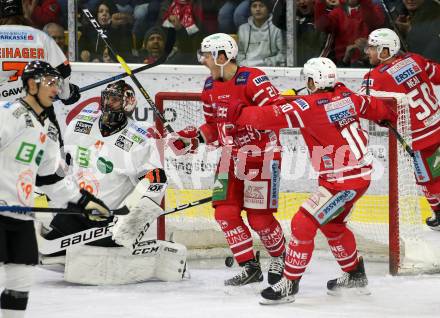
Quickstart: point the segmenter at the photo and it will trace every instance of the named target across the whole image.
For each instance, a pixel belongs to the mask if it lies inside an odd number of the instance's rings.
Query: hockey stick
[[[85,215],[84,211],[78,208],[73,207],[63,208],[53,208],[37,207],[15,206],[0,206],[0,212],[9,212],[21,214],[28,213],[49,213],[66,214],[70,214]],[[125,215],[129,213],[128,207],[124,207],[110,211],[110,216],[117,215]],[[101,215],[91,210],[90,215]]]
[[[46,255],[55,253],[66,249],[73,246],[77,246],[99,240],[112,235],[109,230],[115,223],[111,223],[104,227],[96,227],[92,228],[51,240],[44,239],[43,237],[38,238],[43,243],[39,245],[39,249],[40,253]],[[161,214],[158,217],[174,213],[193,207],[207,203],[211,201],[213,197],[208,197],[197,201],[191,202],[187,204],[180,205],[170,210],[165,211]],[[143,237],[150,226],[150,224],[144,226],[142,237]],[[140,241],[136,243],[139,244]]]
[[[157,108],[154,102],[148,94],[127,64],[123,58],[116,52],[110,43],[107,36],[104,31],[100,25],[88,9],[83,9],[83,12],[97,32],[99,37],[102,39],[111,52],[116,58],[125,71],[140,91],[152,109],[155,114],[160,120],[163,123],[164,127],[168,132],[172,133],[175,131],[171,126],[166,120],[162,114]]]
[[[172,50],[175,42],[176,33],[174,28],[168,28],[167,40],[165,44],[164,54],[158,59],[154,62],[150,64],[147,64],[138,68],[132,70],[131,72],[134,74],[144,71],[157,66],[165,62]],[[129,76],[129,72],[125,72],[114,76],[80,88],[80,93],[94,88],[126,77]]]

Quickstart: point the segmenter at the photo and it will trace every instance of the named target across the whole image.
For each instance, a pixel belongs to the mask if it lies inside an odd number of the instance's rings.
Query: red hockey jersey
[[[433,84],[440,85],[440,65],[430,61],[419,55],[412,53],[408,53],[400,56],[390,64],[381,64],[365,75],[361,91],[367,93],[367,86],[371,95],[377,95],[384,96],[383,92],[388,92],[405,94],[409,103],[409,109],[411,124],[412,144],[413,150],[419,150],[424,149],[440,142],[440,115],[439,102],[433,90]]]
[[[240,147],[255,145],[261,150],[253,153],[257,156],[261,155],[266,151],[279,151],[279,144],[278,131],[257,131],[250,125],[236,126],[234,113],[238,110],[234,107],[240,101],[247,105],[255,105],[255,107],[266,105],[283,103],[284,99],[280,97],[278,90],[272,85],[267,75],[262,71],[256,68],[239,67],[233,78],[227,81],[213,80],[212,76],[206,80],[202,94],[201,99],[203,103],[203,109],[206,123],[199,128],[207,143],[213,143],[217,141],[221,145],[231,145],[235,155]]]
[[[312,165],[319,174],[319,184],[337,190],[362,188],[369,184],[372,170],[372,155],[368,150],[368,133],[362,129],[359,118],[364,117],[375,121],[384,120],[394,121],[393,111],[388,110],[395,105],[395,100],[383,101],[372,97],[359,95],[351,91],[339,82],[335,88],[334,92],[327,92],[304,96],[293,101],[280,105],[260,107],[256,109],[244,108],[237,121],[238,125],[250,124],[259,129],[300,128],[301,132],[308,147]]]

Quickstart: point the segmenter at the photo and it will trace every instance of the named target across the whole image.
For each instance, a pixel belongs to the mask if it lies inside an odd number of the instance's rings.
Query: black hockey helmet
[[[56,68],[52,67],[49,63],[42,61],[38,60],[34,60],[29,62],[26,66],[21,76],[25,90],[28,90],[28,80],[32,78],[38,82],[45,76],[51,76],[62,80],[62,76],[60,72]]]
[[[19,16],[23,14],[22,1],[20,0],[0,0],[0,18],[5,18],[15,16]]]
[[[133,113],[137,103],[135,96],[135,93],[133,88],[123,80],[118,81],[110,84],[102,91],[101,96],[100,106],[103,113],[103,122],[107,125],[114,126],[118,124],[126,121],[126,117],[131,117]],[[112,103],[119,102],[119,108],[116,109],[117,105],[111,105]]]

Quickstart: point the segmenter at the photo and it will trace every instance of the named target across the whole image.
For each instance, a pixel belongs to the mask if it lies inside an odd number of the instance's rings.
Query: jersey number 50
[[[418,118],[417,119],[421,121],[427,118],[431,115],[431,110],[436,111],[438,107],[438,103],[435,97],[431,95],[430,89],[427,83],[422,83],[420,86],[413,90],[408,93],[410,107],[415,109],[420,108],[422,109],[414,115]]]

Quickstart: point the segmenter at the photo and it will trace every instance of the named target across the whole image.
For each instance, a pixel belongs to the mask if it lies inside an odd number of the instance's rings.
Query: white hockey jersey
[[[9,205],[33,206],[36,174],[43,176],[55,173],[60,162],[60,149],[58,139],[58,130],[47,118],[42,126],[34,112],[18,100],[14,102],[0,102],[0,169],[1,173],[0,184],[0,205]],[[50,197],[57,198],[57,202],[77,202],[80,197],[79,188],[75,186],[69,189],[63,186],[59,182],[51,186],[45,186],[44,190]],[[21,219],[30,219],[32,215],[6,212],[1,212],[1,215]]]
[[[99,119],[102,113],[94,106],[90,106],[83,109],[69,124],[64,135],[65,151],[71,154],[73,163],[73,173],[79,186],[86,189],[104,202],[111,209],[119,208],[124,199],[133,189],[139,181],[139,179],[152,169],[162,167],[158,150],[156,144],[158,140],[151,137],[149,127],[144,127],[129,118],[125,127],[118,132],[106,137],[102,136],[99,126]],[[163,190],[166,185],[156,185]]]
[[[62,51],[53,39],[45,33],[40,30],[28,26],[16,25],[2,25],[0,28],[0,96],[1,100],[12,101],[24,95],[22,82],[20,77],[27,63],[33,60],[42,60],[51,64],[51,66],[56,67],[61,64],[68,64],[66,57]],[[65,99],[69,97],[70,93],[68,86],[67,80],[60,94],[61,99]]]

